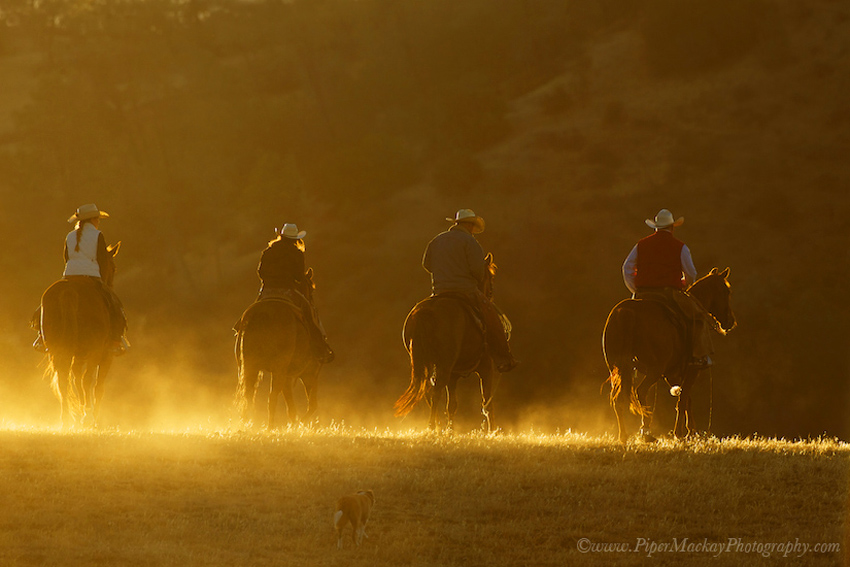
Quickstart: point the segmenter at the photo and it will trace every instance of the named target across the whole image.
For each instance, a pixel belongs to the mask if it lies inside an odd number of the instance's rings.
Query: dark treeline
[[[600,386],[606,377],[599,336],[609,308],[626,296],[619,267],[634,242],[648,232],[642,221],[664,206],[688,219],[678,234],[690,245],[700,273],[730,265],[739,330],[717,341],[718,365],[697,393],[703,424],[719,434],[850,435],[845,409],[848,399],[848,302],[845,290],[850,232],[847,87],[850,8],[838,1],[521,0],[415,1],[383,0],[37,2],[0,0],[0,204],[6,213],[1,271],[0,417],[30,399],[47,422],[53,410],[26,324],[40,294],[61,272],[61,240],[75,206],[93,201],[113,216],[102,227],[109,241],[123,240],[116,286],[131,319],[132,353],[116,363],[105,410],[114,424],[154,423],[170,414],[226,416],[236,382],[230,327],[257,292],[256,262],[274,227],[290,221],[307,230],[308,262],[316,269],[317,301],[339,358],[322,373],[321,418],[380,426],[392,424],[390,406],[409,378],[399,330],[408,309],[430,289],[419,263],[425,245],[457,208],[472,207],[489,221],[481,241],[500,266],[496,299],[514,320],[514,348],[523,365],[504,379],[496,406],[504,426],[612,431],[615,424]],[[464,391],[466,419],[474,423],[474,384]],[[669,395],[659,393],[659,421],[669,421]]]

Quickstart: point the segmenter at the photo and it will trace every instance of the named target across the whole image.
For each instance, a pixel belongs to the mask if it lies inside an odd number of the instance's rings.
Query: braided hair
[[[92,223],[93,219],[86,219],[78,221],[77,225],[75,229],[76,233],[76,240],[75,251],[79,251],[79,246],[84,226],[87,223]]]

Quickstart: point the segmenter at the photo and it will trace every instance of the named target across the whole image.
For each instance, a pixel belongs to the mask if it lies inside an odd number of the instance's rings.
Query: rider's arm
[[[292,267],[295,273],[294,272],[293,276],[296,282],[302,282],[306,273],[306,266],[305,253],[299,249],[295,248],[296,251],[292,261]]]
[[[633,294],[636,292],[635,281],[637,261],[637,245],[635,245],[626,259],[623,265],[622,269],[624,282],[626,286]]]
[[[468,238],[466,249],[467,262],[471,273],[476,280],[481,284],[484,280],[487,268],[485,260],[485,255],[483,250],[479,243],[473,238]]]
[[[96,250],[96,258],[101,276],[104,272],[104,268],[107,264],[109,254],[107,248],[104,237],[102,233],[98,234],[98,238]]]
[[[274,262],[271,257],[274,253],[270,251],[272,247],[267,247],[261,254],[261,258],[257,270],[258,277],[263,283],[269,275],[269,272],[273,269],[272,266]]]
[[[685,276],[685,281],[686,285],[692,284],[696,279],[696,270],[693,262],[692,257],[687,245],[683,245],[681,253],[681,259],[682,269]]]
[[[430,273],[432,272],[431,265],[431,247],[429,243],[423,255],[422,264],[423,268]]]

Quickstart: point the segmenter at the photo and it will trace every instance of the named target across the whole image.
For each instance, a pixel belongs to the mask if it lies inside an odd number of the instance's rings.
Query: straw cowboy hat
[[[663,229],[681,226],[684,222],[684,217],[680,217],[674,221],[672,213],[668,209],[663,209],[655,216],[655,220],[646,219],[645,222],[650,228],[657,229]]]
[[[485,228],[485,223],[484,219],[478,216],[470,209],[459,209],[456,213],[454,218],[446,218],[446,220],[455,224],[461,222],[470,223],[474,225],[471,233],[476,234],[483,232]]]
[[[280,235],[290,239],[297,240],[303,239],[306,235],[306,231],[299,231],[296,224],[286,223],[280,231],[276,230]]]
[[[107,213],[99,210],[94,203],[81,206],[76,210],[75,214],[68,219],[69,224],[84,220],[95,218],[106,218],[110,216]]]

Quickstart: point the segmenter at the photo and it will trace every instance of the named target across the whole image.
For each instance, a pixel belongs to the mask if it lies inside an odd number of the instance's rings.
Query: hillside
[[[130,314],[133,352],[115,365],[105,418],[128,427],[171,421],[227,420],[235,380],[230,327],[256,292],[255,264],[274,227],[290,221],[307,230],[308,260],[316,272],[318,304],[339,358],[323,372],[321,419],[373,426],[393,425],[389,407],[407,383],[407,361],[398,335],[408,308],[429,292],[427,275],[418,264],[425,245],[457,208],[472,207],[489,223],[480,241],[498,262],[497,301],[514,321],[513,347],[523,366],[504,378],[496,408],[504,426],[604,432],[615,426],[600,387],[606,376],[599,339],[607,311],[626,294],[619,267],[634,242],[647,233],[643,221],[665,206],[688,220],[678,233],[692,249],[699,273],[729,265],[739,329],[716,342],[718,364],[696,394],[702,425],[719,434],[847,435],[849,305],[843,289],[850,232],[848,183],[848,7],[840,1],[727,0],[705,3],[568,0],[529,3],[521,0],[413,3],[350,0],[174,3],[164,0],[145,3],[10,5],[0,12],[0,79],[0,192],[9,243],[0,260],[0,386],[6,419],[52,423],[53,408],[26,325],[42,290],[60,274],[64,221],[80,203],[95,202],[113,216],[103,227],[108,240],[123,240],[116,286]],[[466,427],[475,425],[474,383],[464,390]],[[661,395],[658,427],[670,421],[669,397]]]

